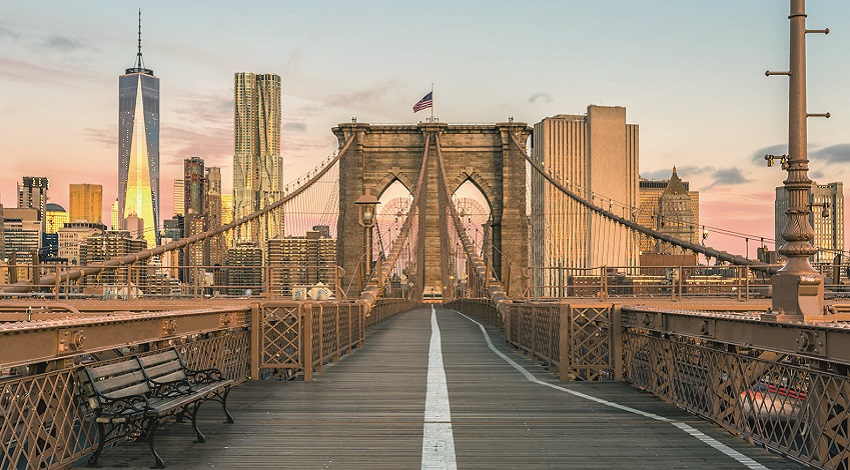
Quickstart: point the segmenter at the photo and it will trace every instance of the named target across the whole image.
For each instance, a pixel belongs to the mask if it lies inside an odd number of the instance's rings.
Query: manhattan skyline
[[[225,192],[232,191],[233,125],[233,72],[259,69],[282,76],[282,151],[285,181],[293,181],[334,150],[336,143],[330,128],[355,116],[361,122],[417,122],[427,116],[409,109],[435,82],[435,114],[444,122],[497,122],[512,117],[530,124],[560,113],[580,113],[590,104],[627,107],[627,122],[641,126],[640,175],[646,178],[668,178],[673,164],[701,195],[701,224],[772,238],[774,189],[786,175],[760,160],[765,153],[783,154],[787,136],[787,78],[766,78],[763,71],[788,69],[787,1],[678,2],[671,4],[624,2],[509,3],[505,2],[430,3],[427,10],[385,1],[360,6],[338,3],[265,3],[253,13],[229,4],[209,3],[202,9],[164,2],[144,2],[139,5],[51,2],[0,7],[0,127],[4,132],[0,155],[7,167],[0,179],[0,202],[11,208],[21,176],[47,176],[51,181],[51,201],[67,207],[69,183],[102,184],[104,206],[115,200],[118,138],[115,73],[126,68],[135,50],[136,8],[143,9],[145,64],[161,77],[161,178],[167,182],[182,174],[182,159],[198,155],[210,166],[221,166]],[[809,113],[832,112],[832,119],[809,119],[811,178],[822,184],[844,180],[850,155],[850,91],[842,82],[849,66],[843,58],[850,42],[850,13],[840,0],[808,2],[808,27],[832,29],[828,36],[808,36]],[[712,234],[706,243],[743,254],[743,242]],[[170,195],[162,194],[161,220],[171,216]]]

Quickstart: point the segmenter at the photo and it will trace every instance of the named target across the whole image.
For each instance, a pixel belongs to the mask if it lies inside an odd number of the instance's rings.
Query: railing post
[[[745,300],[748,301],[750,300],[750,268],[748,265],[744,267],[745,277],[745,283],[746,287],[745,294]]]
[[[301,308],[303,321],[301,334],[303,355],[302,362],[304,377],[304,382],[312,381],[313,364],[313,353],[312,349],[313,339],[313,318],[312,305],[309,303],[302,303]]]
[[[343,348],[342,346],[343,340],[340,336],[340,324],[342,316],[340,312],[340,305],[336,303],[334,308],[335,312],[335,335],[336,341],[335,352],[333,356],[333,361],[338,361],[340,357],[340,353]],[[349,329],[351,328],[350,315],[349,316]],[[350,342],[349,342],[346,349],[350,348]]]
[[[59,266],[57,265],[55,269],[55,300],[58,302],[60,299],[60,275]]]
[[[262,346],[261,342],[263,325],[264,320],[261,315],[260,304],[254,302],[251,306],[251,378],[254,380],[259,380],[260,376],[260,365]]]
[[[612,304],[609,321],[609,329],[611,336],[612,346],[611,344],[612,363],[615,381],[623,381],[623,362],[624,338],[622,326],[622,306],[619,304]]]
[[[679,286],[679,298],[680,302],[682,300],[683,286],[685,273],[684,269],[681,265],[679,268],[679,280],[678,278]]]
[[[561,303],[559,307],[560,324],[559,329],[559,379],[565,381],[571,379],[570,366],[569,336],[570,332],[570,305]]]

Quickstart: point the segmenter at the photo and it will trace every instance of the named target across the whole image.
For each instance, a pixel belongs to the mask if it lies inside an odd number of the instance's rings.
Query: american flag
[[[433,107],[432,92],[430,92],[427,94],[413,106],[413,111],[414,113],[425,109]]]

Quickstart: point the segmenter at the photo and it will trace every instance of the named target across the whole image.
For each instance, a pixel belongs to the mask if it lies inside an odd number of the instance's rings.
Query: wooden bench
[[[155,450],[154,439],[158,427],[168,417],[177,416],[179,422],[185,414],[189,416],[198,442],[205,442],[205,438],[198,428],[196,418],[201,404],[208,399],[221,403],[228,423],[234,422],[226,407],[227,395],[234,384],[233,380],[225,379],[218,369],[194,370],[185,367],[176,350],[170,350],[140,357],[131,357],[109,364],[84,367],[81,379],[82,393],[95,414],[98,434],[98,445],[88,462],[89,466],[95,466],[107,440],[119,434],[119,429],[129,433],[135,431],[147,441],[155,463],[155,468],[164,468],[164,462]]]

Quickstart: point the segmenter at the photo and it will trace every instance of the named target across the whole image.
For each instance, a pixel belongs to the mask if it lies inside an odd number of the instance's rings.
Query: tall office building
[[[233,221],[233,195],[231,193],[221,195],[221,206],[222,204],[221,221],[222,225],[227,225]],[[225,245],[228,248],[233,246],[233,234],[234,230],[229,230],[224,233]]]
[[[174,182],[173,191],[173,215],[185,215],[184,201],[185,197],[184,190],[184,178],[175,178]]]
[[[119,144],[118,219],[120,227],[125,230],[124,220],[132,215],[142,220],[145,228],[144,237],[149,248],[157,244],[160,199],[159,184],[160,161],[159,156],[159,78],[154,75],[152,70],[145,68],[141,50],[141,14],[139,14],[139,30],[138,49],[135,64],[119,77]]]
[[[680,179],[674,166],[670,179],[660,180],[641,179],[639,183],[639,197],[640,203],[636,217],[638,224],[655,229],[684,240],[695,242],[700,241],[699,212],[699,192],[689,190],[689,182]],[[640,250],[642,254],[647,253],[659,253],[660,246],[655,239],[647,236],[641,236]],[[671,203],[675,198],[686,195],[686,208]],[[661,201],[664,194],[668,194],[663,205]],[[685,226],[691,230],[685,231]],[[688,212],[679,212],[686,209]]]
[[[534,125],[531,157],[545,166],[546,170],[575,192],[608,208],[636,207],[638,200],[638,125],[626,123],[626,109],[622,107],[607,107],[590,105],[585,115],[556,115]],[[612,224],[592,215],[587,210],[554,187],[540,175],[534,171],[531,178],[532,212],[531,240],[545,240],[531,245],[531,265],[536,266],[594,267],[605,266],[632,266],[638,264],[639,242],[626,228]],[[535,279],[536,285],[545,285],[545,279]]]
[[[33,177],[25,176],[22,180],[22,184],[18,184],[18,208],[27,209],[35,209],[37,212],[37,220],[41,221],[42,231],[46,230],[46,208],[48,196],[49,180],[47,177]]]
[[[837,182],[820,185],[813,182],[811,188],[809,201],[812,207],[812,212],[809,217],[809,221],[814,231],[813,245],[820,251],[809,260],[816,263],[831,263],[835,257],[844,249],[844,216],[843,207],[844,203],[843,190],[843,183]],[[775,212],[775,237],[777,244],[777,249],[786,243],[781,237],[781,233],[787,221],[785,212],[788,208],[788,198],[784,186],[776,187]]]
[[[206,227],[205,218],[205,207],[206,183],[204,161],[199,157],[192,157],[184,160],[184,225],[186,237],[204,232]],[[186,266],[206,266],[204,252],[205,243],[196,243],[187,247]]]
[[[239,219],[276,201],[281,197],[283,185],[283,168],[280,149],[281,99],[281,78],[275,74],[257,74],[246,72],[235,73],[234,101],[235,110],[234,161],[233,168],[234,218]],[[267,240],[284,235],[282,214],[274,213],[268,217],[259,218],[238,228],[235,236],[239,242],[255,242],[266,252]]]
[[[69,218],[71,222],[75,222],[102,223],[102,208],[103,202],[102,197],[103,189],[102,185],[96,184],[87,184],[71,184],[69,188]]]

